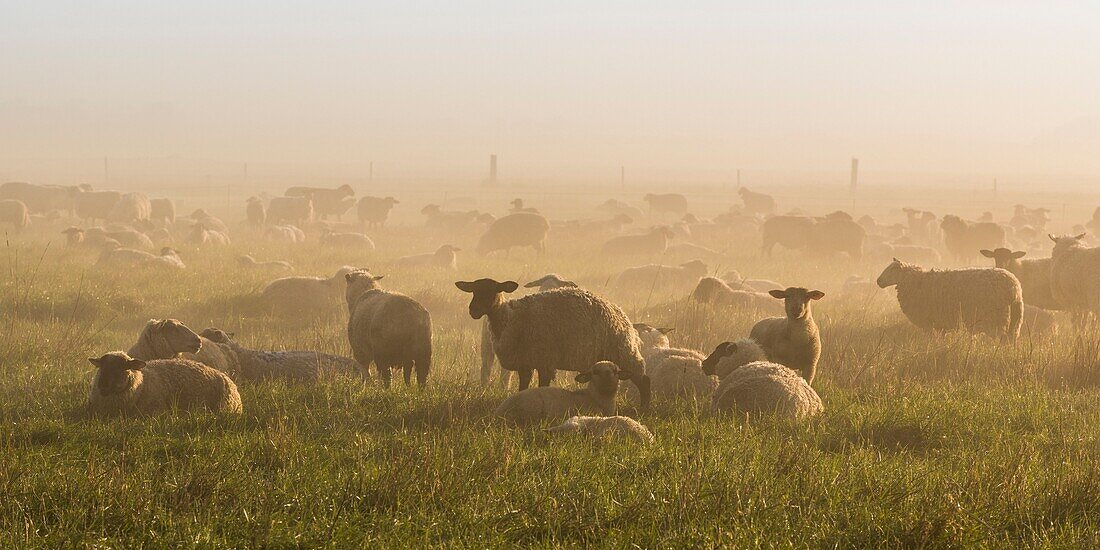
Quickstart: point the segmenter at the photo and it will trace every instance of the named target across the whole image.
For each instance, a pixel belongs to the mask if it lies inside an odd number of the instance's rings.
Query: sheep
[[[151,319],[146,323],[136,341],[127,352],[132,357],[143,360],[170,359],[180,356],[184,358],[196,361],[226,374],[232,378],[237,378],[239,371],[239,366],[234,355],[228,347],[209,340],[200,336],[176,319]]]
[[[289,262],[280,260],[259,262],[250,255],[242,255],[237,257],[237,264],[243,268],[250,269],[272,270],[279,271],[293,271],[293,267]]]
[[[367,235],[359,233],[347,232],[333,232],[327,229],[322,232],[320,239],[321,245],[344,248],[350,248],[365,251],[371,251],[375,250],[375,244]]]
[[[264,234],[264,239],[275,242],[296,243],[304,243],[306,239],[305,234],[301,229],[293,225],[285,224],[271,226],[267,228]]]
[[[819,300],[825,296],[823,292],[799,287],[790,287],[784,290],[772,290],[769,294],[775,298],[784,300],[786,316],[766,318],[757,322],[750,331],[750,338],[759,344],[770,361],[781,364],[800,372],[807,382],[812,384],[821,350],[821,342],[818,328],[812,314],[811,301]]]
[[[365,196],[359,200],[357,207],[357,212],[359,220],[372,228],[379,227],[383,227],[388,218],[390,212],[394,205],[401,203],[393,197],[380,198],[369,196]]]
[[[717,251],[709,248],[691,243],[678,243],[667,247],[665,253],[665,257],[674,260],[678,259],[683,261],[687,261],[697,259],[713,263],[721,263],[728,262],[728,258],[726,254]]]
[[[92,190],[88,185],[74,186],[40,185],[23,182],[7,182],[0,186],[0,200],[18,200],[24,203],[32,213],[45,213],[53,211],[72,211],[74,198],[76,193],[83,190]]]
[[[776,203],[773,197],[762,193],[754,192],[745,187],[741,187],[738,192],[744,204],[746,212],[750,214],[769,215],[773,214],[776,210]]]
[[[138,249],[153,249],[154,245],[151,239],[146,235],[138,231],[132,229],[108,230],[98,227],[93,227],[83,232],[83,239],[92,244],[100,244],[112,241],[116,241],[123,246]]]
[[[745,365],[756,362],[767,361],[767,355],[762,347],[753,338],[745,338],[735,342],[727,341],[718,345],[711,354],[702,361],[701,368],[705,374],[715,376],[721,380],[737,369]]]
[[[945,246],[956,261],[965,263],[971,261],[979,249],[992,249],[1004,247],[1006,242],[1006,236],[1004,228],[994,223],[988,222],[968,222],[957,216],[949,215],[943,217],[941,224]]]
[[[220,219],[211,215],[201,208],[196,210],[188,217],[197,223],[201,223],[205,227],[211,230],[219,232],[228,235],[228,226]]]
[[[704,372],[701,367],[702,356],[694,351],[674,348],[656,351],[645,357],[647,373],[651,380],[651,390],[653,398],[662,399],[694,399],[710,395],[717,386],[717,380]],[[632,386],[627,393],[632,397],[634,392]]]
[[[752,279],[744,278],[737,270],[726,271],[721,280],[734,290],[739,290],[760,293],[767,293],[770,289],[781,288],[784,286],[772,280],[762,279]]]
[[[474,227],[475,223],[478,222],[479,215],[477,211],[458,212],[444,211],[437,205],[430,204],[422,208],[421,213],[427,217],[426,225],[430,230],[446,232],[450,234],[462,233]]]
[[[559,275],[555,273],[551,273],[529,282],[524,285],[525,288],[537,288],[541,291],[553,290],[557,288],[574,287],[578,287],[577,283],[564,279]]]
[[[610,361],[601,361],[582,369],[575,377],[575,382],[588,384],[585,388],[574,390],[543,386],[535,388],[524,389],[506,399],[496,408],[494,415],[511,423],[521,425],[536,424],[546,420],[565,417],[579,413],[591,413],[606,416],[615,416],[616,412],[615,400],[620,380],[629,379],[629,374]]]
[[[394,266],[403,268],[420,267],[434,267],[444,269],[453,270],[457,269],[457,257],[456,253],[462,249],[449,245],[443,245],[433,253],[420,254],[401,257],[394,261]]]
[[[166,198],[150,199],[150,215],[149,220],[163,222],[167,224],[171,224],[175,222],[176,217],[175,204],[171,199]]]
[[[522,247],[529,246],[539,253],[544,252],[546,236],[550,229],[550,225],[546,218],[538,214],[532,213],[513,213],[498,219],[494,221],[480,238],[477,245],[477,252],[482,255],[499,250],[509,251],[513,247]]]
[[[263,201],[259,197],[253,196],[246,199],[246,217],[248,225],[254,230],[259,230],[265,225],[267,217],[267,212]]]
[[[1020,229],[1026,226],[1034,227],[1040,230],[1044,229],[1047,223],[1050,219],[1048,215],[1050,210],[1046,208],[1040,208],[1030,209],[1023,205],[1017,204],[1014,208],[1014,215],[1009,222],[1010,226],[1016,229]]]
[[[640,391],[642,408],[648,408],[651,389],[639,348],[640,340],[625,314],[619,307],[589,292],[575,288],[561,288],[507,301],[502,295],[516,291],[519,285],[513,281],[500,282],[484,278],[472,282],[460,281],[455,283],[460,290],[473,294],[469,307],[471,318],[478,319],[488,316],[493,346],[502,368],[518,372],[520,391],[527,388],[535,371],[539,372],[539,386],[546,386],[550,384],[557,370],[575,370],[602,360],[610,360],[619,366]]]
[[[536,208],[524,207],[524,202],[521,198],[517,198],[509,203],[512,207],[509,210],[510,213],[517,213],[522,212],[539,214],[539,210]]]
[[[1058,322],[1054,314],[1050,311],[1025,303],[1023,311],[1023,316],[1021,326],[1021,334],[1031,336],[1047,336],[1057,332],[1058,328]]]
[[[667,214],[675,215],[678,218],[684,216],[688,210],[688,204],[685,196],[677,193],[670,193],[666,194],[648,194],[643,197],[643,201],[647,203],[649,207],[651,216],[657,216]]]
[[[799,216],[774,216],[767,219],[762,226],[762,241],[761,250],[763,255],[770,257],[775,244],[781,244],[784,248],[797,249],[806,248],[809,244],[810,237],[814,229],[815,221],[811,218]]]
[[[342,295],[345,287],[345,275],[354,269],[348,266],[343,266],[331,278],[325,277],[294,276],[277,279],[267,284],[260,294],[259,302],[278,314],[318,313],[330,309]]]
[[[771,362],[757,361],[736,369],[722,379],[712,396],[711,409],[715,414],[731,411],[755,415],[773,414],[780,417],[795,420],[801,420],[820,414],[825,409],[820,397],[807,381],[791,368]]]
[[[701,278],[690,296],[693,300],[700,303],[734,308],[740,310],[752,310],[777,313],[781,310],[768,294],[756,291],[736,290],[720,279],[712,277]]]
[[[632,326],[638,334],[640,341],[640,350],[643,356],[655,350],[670,348],[670,342],[667,335],[673,332],[674,328],[658,327],[654,327],[645,323],[634,323]]]
[[[159,255],[155,255],[141,250],[122,248],[105,249],[98,260],[97,264],[107,265],[115,267],[132,267],[145,266],[177,270],[186,268],[177,251],[169,247],[163,247]]]
[[[115,206],[121,199],[121,193],[114,191],[77,191],[74,196],[74,209],[77,217],[87,223],[93,223],[97,220],[106,221]]]
[[[652,443],[655,439],[650,430],[634,419],[623,416],[600,417],[594,416],[572,416],[562,424],[546,429],[547,433],[562,434],[573,433],[591,437],[598,440],[602,440],[619,435],[645,443]]]
[[[224,233],[211,229],[207,229],[202,222],[195,224],[188,236],[187,242],[196,246],[213,245],[228,246],[231,242],[228,236]]]
[[[706,264],[699,260],[694,260],[677,266],[669,266],[653,264],[628,268],[617,275],[615,279],[615,285],[621,288],[628,289],[682,289],[689,288],[706,275],[709,269]]]
[[[625,216],[635,221],[639,221],[645,219],[645,214],[638,208],[621,201],[614,199],[610,199],[597,206],[597,209],[606,213],[612,216]]]
[[[1086,246],[1083,241],[1085,233],[1074,236],[1049,237],[1055,244],[1052,252],[1051,275],[1051,287],[1053,299],[1066,310],[1071,312],[1079,319],[1089,313],[1100,313],[1100,248],[1091,248]]]
[[[359,371],[359,364],[354,360],[339,356],[312,351],[262,351],[245,348],[232,338],[232,334],[213,328],[208,328],[203,330],[200,336],[208,340],[227,347],[233,355],[238,368],[237,380],[252,381],[263,381],[279,379],[291,382],[313,382],[342,373],[354,373]]]
[[[1007,270],[1017,277],[1022,288],[1025,305],[1030,305],[1049,310],[1063,310],[1062,306],[1055,300],[1052,293],[1051,278],[1052,258],[1046,258],[1023,260],[1027,252],[1021,251],[1013,251],[1007,248],[998,248],[994,250],[982,249],[979,253],[988,258],[994,259],[995,267]]]
[[[116,351],[89,360],[97,369],[87,403],[88,409],[96,413],[117,413],[136,412],[140,414],[153,414],[177,407],[181,409],[204,408],[216,413],[242,413],[242,403],[237,387],[225,374],[195,361],[179,358],[146,361],[132,357],[124,352]]]
[[[267,207],[267,220],[272,224],[290,223],[301,225],[312,220],[314,215],[314,205],[309,197],[298,196],[300,197],[276,197],[272,198]]]
[[[809,253],[822,254],[845,252],[853,259],[860,260],[866,231],[846,213],[838,211],[818,219],[799,216],[774,216],[765,221],[762,227],[762,254],[770,257],[775,244],[782,244],[785,248],[804,249]]]
[[[146,220],[150,219],[151,213],[151,203],[147,196],[141,193],[135,192],[121,195],[118,201],[109,212],[107,216],[108,221],[123,223],[128,223],[140,220]]]
[[[29,210],[23,202],[13,199],[0,200],[0,223],[12,224],[14,234],[21,233],[24,229],[30,225],[30,215]]]
[[[627,235],[615,237],[607,241],[601,249],[601,256],[620,256],[643,255],[650,256],[663,254],[666,250],[669,242],[674,236],[672,230],[667,227],[662,226],[651,229],[648,233],[640,235]]]
[[[345,184],[333,189],[310,187],[291,187],[286,190],[285,198],[304,198],[312,202],[310,210],[311,213],[315,213],[322,219],[326,219],[330,215],[341,216],[354,205],[354,189],[349,185]],[[293,218],[286,220],[301,223],[304,219],[298,218]],[[272,208],[276,199],[272,200]]]
[[[894,259],[878,278],[877,283],[880,288],[897,286],[897,298],[902,311],[913,324],[925,330],[942,331],[960,328],[1009,340],[1018,339],[1022,322],[1023,304],[1022,289],[1016,277],[1006,270],[995,268],[978,268],[926,271],[920,267]]]
[[[389,388],[392,368],[402,367],[406,385],[411,384],[411,373],[415,367],[418,387],[423,387],[429,374],[432,360],[432,325],[430,315],[422,305],[410,297],[381,289],[378,283],[384,276],[374,276],[367,270],[361,269],[347,273],[345,277],[347,282],[346,299],[349,311],[347,330],[349,340],[354,356],[366,375],[370,363],[374,362],[384,386]]]

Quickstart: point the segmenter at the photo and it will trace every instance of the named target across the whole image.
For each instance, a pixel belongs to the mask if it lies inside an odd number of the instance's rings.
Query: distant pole
[[[858,179],[858,172],[859,162],[858,158],[853,157],[851,160],[850,183],[850,192],[854,194],[856,192]]]
[[[109,183],[109,175],[108,162],[108,158],[105,156],[103,159],[104,180],[104,184],[106,187]]]
[[[998,191],[998,183],[997,178],[994,178],[993,183],[993,191],[994,195],[996,195]]]
[[[621,187],[624,191],[626,187],[625,182],[625,165],[621,165],[620,168],[620,181]]]
[[[373,162],[372,160],[369,164],[369,170],[368,183],[373,184]]]
[[[741,176],[741,170],[737,168],[736,173],[736,177],[737,187],[740,189],[742,185]]]
[[[490,155],[490,166],[489,181],[489,185],[495,187],[497,184],[497,156],[495,153]]]

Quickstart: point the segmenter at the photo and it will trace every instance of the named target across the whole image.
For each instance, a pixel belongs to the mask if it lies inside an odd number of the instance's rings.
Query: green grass
[[[1065,325],[1057,336],[1010,346],[960,333],[934,337],[910,327],[888,293],[867,301],[835,292],[850,273],[875,276],[883,265],[837,261],[804,262],[789,252],[767,262],[746,251],[731,265],[746,275],[824,289],[828,296],[815,307],[825,345],[815,386],[826,404],[825,415],[803,425],[760,419],[710,416],[703,403],[659,402],[640,418],[657,436],[651,447],[622,440],[600,443],[499,426],[490,414],[510,390],[477,385],[479,324],[466,315],[466,296],[453,287],[454,280],[489,276],[523,282],[553,270],[616,299],[635,320],[676,327],[673,343],[708,351],[720,341],[744,336],[756,318],[749,314],[696,307],[680,293],[618,292],[606,287],[607,276],[630,262],[613,263],[595,254],[600,242],[551,242],[551,253],[540,259],[525,251],[487,259],[463,252],[458,272],[387,270],[392,257],[433,250],[443,239],[410,228],[376,233],[379,251],[366,253],[271,245],[237,234],[231,251],[183,251],[189,270],[172,276],[153,272],[104,273],[94,267],[94,254],[73,254],[34,235],[3,250],[0,304],[0,547],[419,546],[734,546],[1096,547],[1100,544],[1099,333],[1078,334]],[[249,295],[273,275],[240,271],[231,258],[244,251],[263,259],[289,259],[303,274],[330,274],[343,263],[371,267],[389,288],[411,294],[429,307],[435,324],[435,364],[426,390],[407,389],[398,382],[390,392],[350,377],[303,388],[275,383],[241,386],[246,411],[238,418],[179,413],[147,418],[90,419],[82,409],[94,370],[85,358],[129,346],[149,317],[177,317],[196,331],[211,325],[234,331],[246,346],[280,349],[311,349],[348,354],[342,305],[317,318],[282,319],[258,314]],[[461,236],[455,243],[470,251],[473,237]]]

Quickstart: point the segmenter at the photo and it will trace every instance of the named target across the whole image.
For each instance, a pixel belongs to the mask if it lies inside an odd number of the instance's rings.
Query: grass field
[[[463,252],[458,272],[387,270],[393,257],[432,250],[449,239],[470,251],[473,236],[431,236],[421,228],[395,227],[372,234],[380,248],[370,253],[265,243],[238,230],[231,249],[196,251],[181,247],[188,270],[174,275],[142,270],[110,274],[94,267],[96,254],[67,252],[49,230],[32,233],[6,245],[0,299],[4,335],[0,342],[0,547],[421,546],[802,547],[1100,546],[1100,332],[1077,333],[1066,322],[1053,338],[1023,338],[1015,347],[959,333],[935,338],[914,328],[901,315],[891,294],[844,296],[837,291],[848,274],[877,275],[884,263],[804,260],[790,252],[767,262],[747,247],[717,272],[734,266],[745,275],[823,289],[828,296],[814,307],[825,345],[814,386],[825,401],[826,414],[805,424],[710,415],[705,403],[660,402],[639,417],[657,436],[651,447],[623,440],[598,443],[499,426],[490,414],[512,390],[477,383],[479,324],[466,314],[467,296],[453,287],[454,280],[484,277],[525,282],[552,270],[615,299],[634,320],[674,327],[673,344],[708,351],[721,341],[745,336],[756,318],[751,314],[697,307],[683,293],[617,292],[607,287],[608,275],[629,264],[600,258],[598,240],[553,241],[543,258],[524,251],[487,259]],[[241,385],[245,411],[239,418],[184,413],[145,418],[90,419],[83,408],[94,369],[86,358],[130,346],[148,318],[176,317],[196,331],[211,325],[233,331],[246,346],[267,349],[312,349],[349,355],[342,304],[315,318],[279,318],[257,312],[248,297],[275,275],[239,270],[232,258],[241,253],[293,262],[299,274],[328,275],[345,263],[386,275],[384,286],[418,298],[433,313],[435,362],[427,389],[381,389],[375,379],[339,378],[317,386]]]

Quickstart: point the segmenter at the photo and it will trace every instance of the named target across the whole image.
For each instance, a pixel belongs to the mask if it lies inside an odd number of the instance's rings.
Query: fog
[[[618,182],[621,165],[634,181],[729,183],[738,169],[785,178],[845,177],[850,157],[859,157],[866,176],[890,183],[1037,182],[1046,185],[1088,185],[1100,174],[1100,66],[1096,8],[1085,3],[981,2],[898,6],[872,2],[770,2],[752,6],[716,1],[641,7],[634,2],[562,2],[535,8],[511,2],[319,2],[285,3],[196,1],[173,6],[139,2],[26,2],[6,6],[0,29],[0,178],[64,183],[103,178],[103,159],[204,173],[236,170],[310,177],[365,177],[372,165],[379,177],[462,181],[484,175],[489,152],[500,155],[503,176],[530,181]]]

